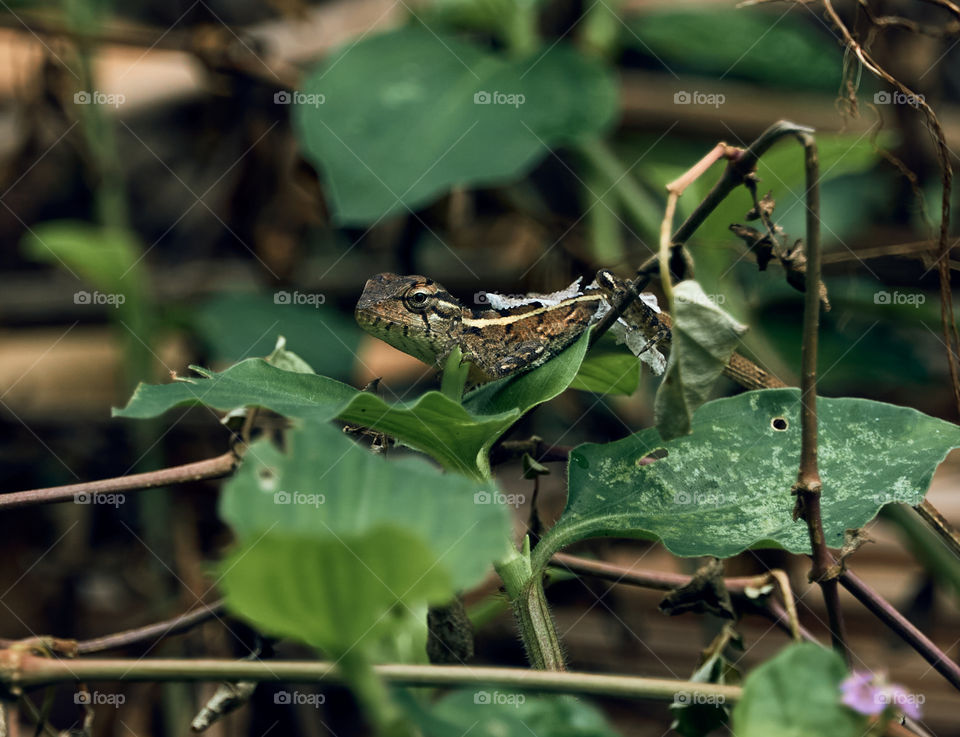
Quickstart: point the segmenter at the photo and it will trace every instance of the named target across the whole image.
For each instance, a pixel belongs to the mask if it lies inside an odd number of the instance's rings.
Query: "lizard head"
[[[391,345],[430,364],[437,363],[448,351],[451,336],[459,329],[463,308],[442,286],[427,277],[416,275],[403,276],[383,272],[368,280],[355,310],[356,320],[363,329]]]

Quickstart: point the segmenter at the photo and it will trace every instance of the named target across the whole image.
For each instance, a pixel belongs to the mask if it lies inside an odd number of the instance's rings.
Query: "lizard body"
[[[556,295],[530,295],[525,303],[500,309],[472,310],[458,301],[440,284],[424,276],[412,275],[379,274],[368,280],[355,311],[357,321],[366,331],[428,364],[441,365],[456,346],[460,348],[465,359],[472,363],[470,382],[480,383],[529,370],[541,365],[577,340],[590,325],[609,309],[609,302],[625,285],[610,272],[603,270],[597,274],[597,285],[563,297]],[[637,299],[624,316],[640,331],[642,347],[630,346],[638,354],[669,338],[669,328],[658,318],[657,309]],[[507,305],[519,300],[503,300]]]

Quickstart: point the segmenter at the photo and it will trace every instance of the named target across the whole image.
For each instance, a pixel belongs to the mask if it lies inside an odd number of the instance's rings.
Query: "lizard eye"
[[[410,309],[418,311],[422,311],[426,309],[431,302],[434,296],[433,292],[422,287],[413,287],[407,294],[405,298],[407,304]]]

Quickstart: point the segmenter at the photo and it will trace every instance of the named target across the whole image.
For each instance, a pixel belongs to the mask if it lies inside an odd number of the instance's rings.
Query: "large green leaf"
[[[602,713],[588,703],[570,696],[524,694],[517,691],[506,691],[482,685],[472,691],[461,690],[450,693],[427,709],[415,706],[409,707],[426,737],[458,737],[468,734],[472,737],[529,737],[533,735],[548,735],[552,737],[614,737],[618,734],[607,722]]]
[[[261,406],[290,417],[322,420],[339,419],[381,431],[433,457],[447,468],[476,477],[489,477],[488,452],[495,441],[529,409],[558,395],[571,384],[582,362],[588,345],[588,335],[586,331],[581,339],[547,363],[531,372],[490,383],[469,394],[462,405],[438,391],[427,392],[411,402],[388,403],[374,394],[360,391],[327,377],[281,370],[260,359],[247,359],[219,373],[193,367],[201,376],[164,385],[139,385],[125,408],[114,410],[114,416],[134,418],[154,417],[177,405],[201,404],[223,411],[245,406]]]
[[[615,117],[618,93],[611,73],[603,66],[561,43],[526,60],[509,61],[470,43],[451,37],[442,37],[424,28],[410,27],[353,43],[308,75],[302,100],[319,104],[298,104],[294,111],[296,127],[306,153],[324,174],[338,221],[345,224],[368,224],[392,213],[423,206],[452,186],[496,184],[520,177],[555,147],[602,131]]]
[[[457,474],[444,474],[421,458],[402,458],[388,462],[358,445],[332,425],[307,421],[303,427],[287,434],[288,452],[284,453],[265,440],[252,444],[239,470],[225,486],[219,513],[245,542],[267,531],[305,537],[361,535],[376,527],[392,525],[418,535],[452,571],[450,578],[461,589],[477,583],[487,570],[491,560],[502,554],[508,530],[506,513],[496,501],[490,482],[478,482]]]
[[[672,335],[670,357],[664,378],[657,391],[655,402],[655,415],[657,427],[662,437],[666,440],[690,433],[693,412],[707,400],[713,387],[747,329],[708,298],[696,281],[687,279],[674,286]]]
[[[751,672],[745,680],[742,698],[734,708],[732,733],[740,737],[811,737],[825,735],[832,737],[860,737],[867,733],[866,719],[841,703],[840,684],[847,674],[846,667],[838,654],[811,643],[799,643],[787,647],[776,656]]]
[[[295,638],[335,655],[342,655],[358,645],[364,645],[388,634],[395,625],[406,624],[402,607],[414,607],[424,602],[441,604],[454,594],[446,568],[436,566],[437,559],[420,538],[395,527],[383,526],[358,535],[342,537],[329,535],[324,538],[289,537],[271,532],[233,552],[223,563],[221,583],[230,610],[271,635]]]
[[[454,592],[477,584],[488,572],[493,560],[503,556],[510,529],[509,517],[490,482],[477,482],[455,474],[444,474],[420,458],[404,458],[394,461],[375,456],[328,423],[307,422],[287,434],[287,453],[265,440],[252,444],[238,473],[226,484],[220,505],[221,517],[232,527],[242,545],[224,564],[224,587],[231,609],[272,633],[295,637],[331,652],[342,653],[361,641],[409,626],[403,612],[425,604],[446,602]]]
[[[692,434],[664,443],[654,427],[613,443],[581,445],[571,453],[569,465],[569,499],[563,515],[535,549],[536,565],[543,566],[554,552],[578,540],[596,536],[657,537],[676,555],[729,557],[751,546],[778,546],[799,554],[810,550],[805,524],[791,521],[794,498],[789,491],[796,480],[800,449],[799,389],[776,389],[750,392],[705,404],[694,415]],[[818,399],[823,526],[828,546],[841,547],[845,529],[864,526],[886,502],[921,503],[934,471],[950,449],[960,446],[960,427],[910,409],[865,399]],[[650,463],[640,463],[657,449],[668,454]]]

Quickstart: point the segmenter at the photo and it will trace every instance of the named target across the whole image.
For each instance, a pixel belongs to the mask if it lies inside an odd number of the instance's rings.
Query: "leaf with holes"
[[[800,394],[798,389],[775,389],[750,392],[705,404],[694,414],[692,434],[664,442],[654,427],[610,444],[584,444],[572,451],[569,463],[569,499],[563,515],[535,549],[536,564],[542,569],[553,553],[578,540],[601,536],[658,538],[676,555],[729,557],[749,547],[781,547],[796,553],[810,552],[806,525],[792,521],[793,497],[800,452]],[[960,427],[910,409],[868,400],[819,398],[819,465],[823,480],[822,515],[827,545],[841,547],[844,530],[867,524],[885,503],[897,501],[915,505],[923,500],[934,471],[950,449],[960,446]]]

